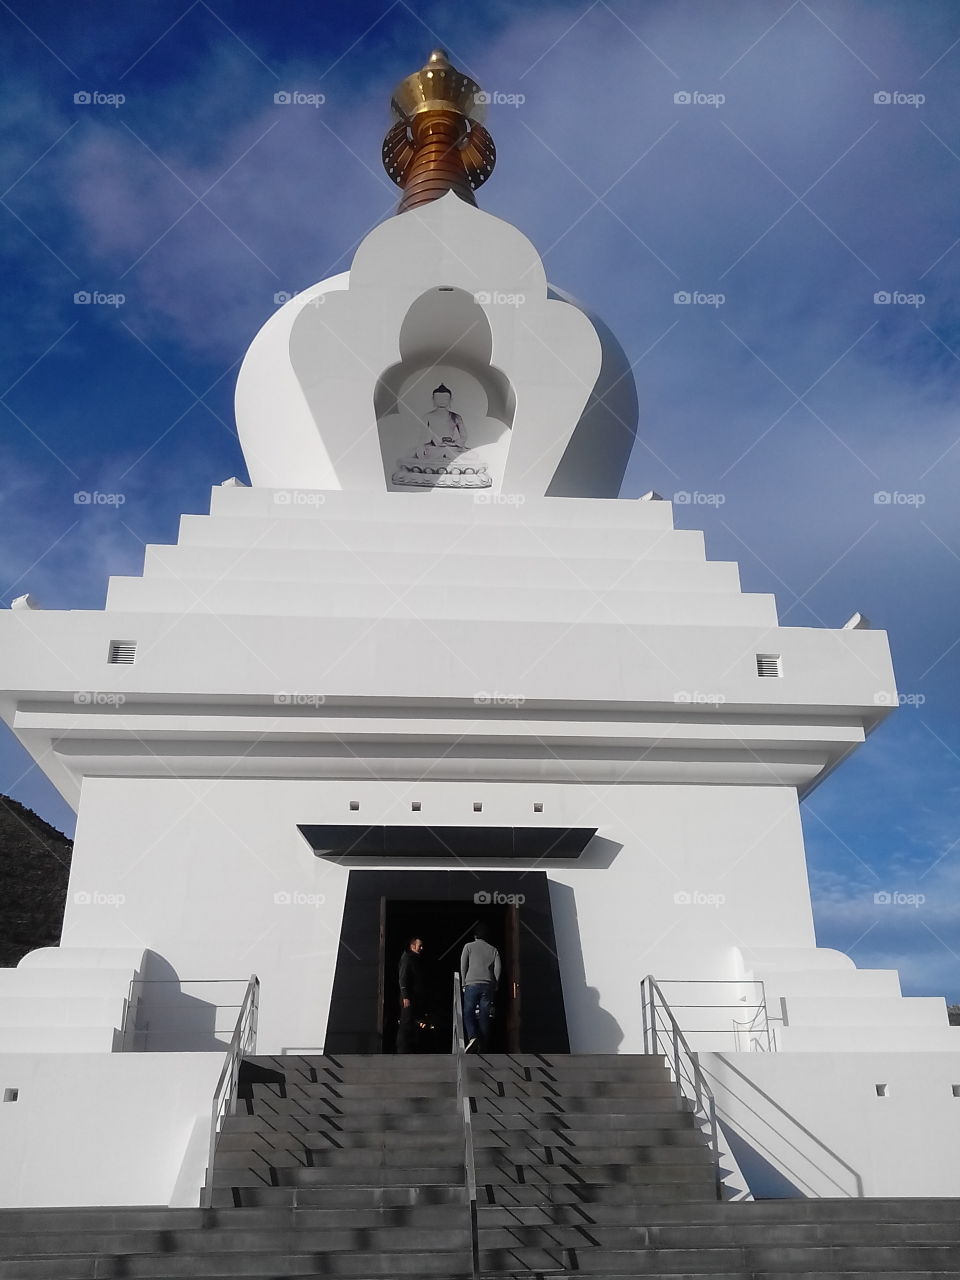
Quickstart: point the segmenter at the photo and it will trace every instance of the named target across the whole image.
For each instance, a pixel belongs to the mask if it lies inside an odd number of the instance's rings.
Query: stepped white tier
[[[0,975],[0,1085],[22,1092],[0,1115],[18,1154],[0,1167],[0,1203],[37,1203],[52,1130],[69,1142],[78,1096],[31,1093],[24,1082],[55,1053],[109,1059],[94,1106],[105,1133],[144,1126],[163,1057],[184,1086],[164,1101],[169,1124],[127,1153],[125,1167],[46,1181],[48,1203],[189,1201],[201,1184],[209,1119],[196,1097],[212,1087],[222,1052],[214,995],[186,994],[187,983],[260,976],[260,1053],[388,1045],[396,957],[389,941],[417,909],[439,937],[444,910],[487,913],[513,948],[503,997],[511,1034],[524,1049],[555,1039],[577,1053],[638,1053],[645,1047],[640,978],[659,977],[716,1087],[728,1151],[749,1187],[765,1194],[958,1194],[959,1070],[942,1000],[902,999],[896,972],[857,970],[846,956],[816,948],[798,802],[875,729],[898,699],[883,632],[780,627],[773,597],[742,592],[736,564],[707,561],[700,532],[674,529],[670,503],[616,497],[637,426],[635,393],[624,353],[599,322],[547,284],[539,256],[519,231],[448,196],[377,227],[360,246],[350,272],[304,291],[273,316],[252,344],[238,382],[237,418],[253,486],[214,487],[210,515],[184,515],[177,545],[147,548],[142,576],[111,579],[103,611],[12,610],[0,617],[4,718],[79,815],[62,947]],[[411,457],[437,385],[447,385],[492,483],[484,491],[394,486],[396,460]],[[159,1044],[182,1050],[207,1009],[211,1020],[199,1052],[153,1053]],[[923,1168],[908,1157],[923,1142]]]

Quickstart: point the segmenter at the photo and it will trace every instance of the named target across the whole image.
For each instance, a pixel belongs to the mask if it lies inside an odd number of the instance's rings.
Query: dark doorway
[[[488,924],[504,963],[497,1008],[494,1049],[509,1052],[567,1053],[569,1047],[547,878],[545,872],[350,871],[325,1046],[328,1053],[373,1053],[394,1052],[398,1011],[397,968],[406,939],[417,934],[425,940],[425,973],[429,986],[433,1029],[423,1047],[425,1051],[450,1052],[452,1031],[452,981],[463,944],[479,919]]]
[[[512,1007],[519,1002],[519,961],[516,931],[511,928],[508,916],[518,911],[509,905],[426,901],[384,901],[383,966],[383,1052],[394,1052],[399,1014],[399,994],[397,978],[400,957],[410,938],[417,936],[423,940],[422,966],[427,989],[426,1009],[428,1025],[422,1036],[423,1052],[447,1052],[451,1050],[453,1029],[452,989],[454,972],[458,969],[463,945],[472,939],[475,926],[482,922],[489,929],[489,940],[501,951],[502,971],[490,1044],[490,1052],[514,1052],[518,1049],[519,1017]]]

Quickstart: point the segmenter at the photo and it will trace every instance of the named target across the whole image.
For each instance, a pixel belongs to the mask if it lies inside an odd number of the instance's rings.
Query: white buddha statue
[[[426,416],[425,438],[412,454],[398,460],[396,470],[392,478],[394,484],[423,487],[486,488],[492,483],[485,463],[468,447],[463,420],[451,407],[452,391],[442,383],[432,393],[433,408]]]

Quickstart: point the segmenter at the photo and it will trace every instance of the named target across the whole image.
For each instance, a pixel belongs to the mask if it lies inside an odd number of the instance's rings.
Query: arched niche
[[[399,338],[400,360],[385,370],[378,380],[373,395],[386,488],[391,491],[429,492],[436,488],[484,489],[491,493],[500,490],[515,411],[515,396],[508,376],[491,364],[492,333],[482,305],[465,289],[440,286],[424,292],[412,303],[402,322]],[[450,408],[461,417],[468,451],[465,461],[478,460],[478,470],[462,477],[445,474],[443,459],[414,460],[414,456],[429,438],[428,416],[435,407],[432,392],[442,384],[451,390]],[[405,477],[402,483],[393,482],[398,473]]]

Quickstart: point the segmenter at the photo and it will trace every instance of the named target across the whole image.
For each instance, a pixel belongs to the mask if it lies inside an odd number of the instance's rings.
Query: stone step
[[[703,1216],[700,1205],[692,1205],[681,1210],[684,1221],[665,1225],[653,1222],[650,1207],[633,1202],[606,1204],[596,1201],[590,1204],[516,1205],[478,1204],[478,1220],[482,1231],[503,1228],[553,1228],[571,1226],[593,1231],[616,1227],[643,1228],[651,1244],[661,1248],[770,1244],[804,1245],[821,1243],[840,1244],[941,1244],[960,1243],[960,1205],[956,1220],[903,1223],[872,1219],[860,1221],[794,1222],[743,1220],[739,1205],[720,1205],[730,1211],[728,1223],[702,1223],[694,1220]]]
[[[463,1186],[464,1171],[462,1160],[459,1164],[447,1163],[434,1166],[412,1166],[408,1163],[401,1166],[383,1166],[341,1165],[325,1167],[292,1167],[276,1169],[277,1184],[301,1186],[346,1185],[421,1185],[432,1184]]]
[[[121,1275],[132,1280],[142,1277],[154,1280],[188,1277],[251,1277],[261,1280],[290,1276],[313,1276],[342,1277],[346,1280],[391,1280],[399,1276],[440,1276],[447,1280],[470,1280],[469,1251],[462,1249],[455,1252],[432,1251],[389,1253],[366,1252],[356,1253],[346,1252],[329,1256],[322,1271],[318,1271],[318,1260],[313,1252],[293,1254],[285,1252],[244,1254],[211,1252],[200,1257],[189,1254],[135,1254],[124,1257],[122,1272],[116,1272],[111,1257],[76,1253],[44,1258],[0,1260],[0,1280],[96,1280],[100,1277]]]
[[[716,1276],[767,1274],[781,1276],[819,1270],[835,1278],[857,1275],[874,1278],[881,1267],[889,1271],[894,1260],[906,1271],[956,1274],[960,1250],[939,1247],[921,1248],[909,1247],[899,1250],[838,1247],[797,1249],[783,1248],[707,1248],[698,1250],[614,1249],[519,1246],[481,1249],[481,1270],[492,1273],[563,1267],[570,1273],[597,1276],[629,1276],[705,1274]]]
[[[500,1149],[506,1152],[525,1147],[562,1147],[571,1149],[581,1156],[590,1148],[607,1149],[610,1141],[616,1141],[617,1147],[702,1147],[706,1141],[698,1129],[661,1127],[644,1129],[620,1128],[613,1130],[570,1128],[484,1128],[474,1127],[473,1139],[475,1147]]]
[[[661,1054],[633,1053],[614,1053],[548,1054],[519,1052],[515,1054],[501,1053],[475,1054],[468,1058],[469,1062],[514,1069],[521,1068],[547,1067],[554,1069],[569,1067],[612,1065],[625,1068],[641,1067],[652,1062],[667,1064],[667,1058]]]
[[[468,1077],[487,1075],[495,1077],[512,1077],[539,1079],[568,1080],[588,1079],[599,1080],[628,1080],[652,1078],[668,1074],[668,1065],[663,1057],[652,1055],[644,1055],[628,1063],[614,1056],[602,1061],[571,1059],[569,1063],[551,1062],[520,1063],[512,1062],[498,1062],[470,1053],[464,1059]]]
[[[715,1182],[712,1162],[664,1163],[646,1163],[642,1165],[629,1165],[612,1163],[587,1165],[576,1163],[538,1164],[512,1164],[506,1161],[491,1161],[477,1156],[476,1173],[478,1183],[494,1182],[501,1186],[514,1185],[518,1182],[529,1185],[545,1184],[590,1185],[597,1188],[611,1184],[650,1184],[688,1183],[713,1186]]]
[[[697,1211],[717,1203],[716,1186],[714,1181],[661,1182],[648,1184],[621,1182],[594,1184],[575,1182],[545,1182],[541,1180],[493,1185],[478,1179],[479,1208],[489,1204],[498,1207],[568,1205],[572,1206],[621,1205],[641,1206],[648,1213],[659,1215],[673,1211],[686,1214],[688,1204],[696,1204]]]
[[[53,1256],[79,1253],[102,1255],[169,1254],[192,1254],[201,1258],[209,1253],[329,1253],[373,1251],[394,1252],[437,1250],[451,1252],[470,1248],[469,1224],[462,1206],[456,1206],[460,1221],[421,1225],[340,1225],[337,1221],[321,1228],[278,1226],[273,1229],[232,1227],[220,1229],[58,1232],[9,1235],[3,1239],[3,1253],[22,1257]]]
[[[474,1149],[477,1169],[528,1167],[538,1169],[559,1166],[572,1170],[587,1167],[627,1165],[633,1167],[664,1164],[673,1165],[713,1165],[713,1153],[706,1145],[674,1146],[594,1146],[582,1148],[568,1147],[561,1144],[545,1146],[535,1144],[528,1147],[515,1146],[507,1150],[483,1145]]]
[[[724,1248],[740,1251],[744,1260],[752,1259],[757,1250],[784,1250],[792,1265],[806,1257],[814,1256],[808,1251],[827,1248],[847,1250],[866,1249],[870,1251],[869,1266],[875,1266],[875,1254],[878,1249],[901,1256],[919,1248],[960,1249],[960,1230],[942,1223],[940,1233],[905,1231],[893,1224],[894,1230],[883,1231],[884,1224],[865,1224],[852,1234],[823,1230],[811,1224],[805,1227],[756,1228],[752,1231],[715,1231],[703,1228],[697,1233],[681,1228],[665,1231],[652,1230],[638,1222],[596,1224],[572,1221],[565,1222],[491,1225],[489,1214],[480,1214],[480,1240],[485,1249],[526,1247],[621,1250],[647,1249],[661,1252],[701,1250]]]
[[[380,1099],[387,1093],[391,1100],[414,1098],[445,1100],[449,1103],[456,1101],[455,1083],[449,1083],[445,1089],[437,1082],[420,1079],[412,1080],[395,1080],[387,1083],[376,1081],[360,1083],[323,1081],[316,1083],[295,1079],[288,1079],[285,1086],[287,1098],[305,1098],[343,1100],[355,1099],[359,1100]],[[283,1085],[266,1083],[255,1083],[250,1087],[253,1097],[280,1097]]]
[[[863,1223],[886,1222],[915,1223],[960,1222],[960,1200],[946,1197],[910,1198],[787,1198],[731,1203],[719,1202],[698,1206],[695,1214],[684,1208],[648,1209],[648,1221],[655,1225],[697,1224],[726,1226],[747,1223],[762,1225],[774,1223],[816,1223],[820,1224],[858,1222]]]
[[[689,1271],[661,1270],[618,1272],[589,1272],[591,1280],[625,1280],[628,1276],[636,1280],[683,1280],[727,1280],[783,1280],[787,1276],[792,1280],[957,1280],[956,1272],[948,1270],[890,1270],[862,1272],[845,1271],[842,1276],[836,1271],[760,1271],[735,1269],[723,1271]],[[484,1269],[481,1280],[553,1280],[561,1276],[576,1276],[576,1272],[555,1269],[517,1270],[511,1269],[507,1271]]]
[[[701,1132],[692,1111],[661,1109],[649,1112],[614,1113],[573,1111],[525,1111],[520,1112],[478,1111],[471,1118],[475,1135],[484,1132],[499,1133],[554,1132],[595,1132],[599,1135],[614,1135],[639,1130],[655,1130],[659,1132]]]
[[[243,1150],[281,1149],[323,1151],[369,1148],[402,1149],[408,1150],[448,1140],[463,1144],[463,1122],[456,1116],[448,1123],[438,1127],[432,1123],[407,1130],[372,1129],[341,1131],[331,1126],[320,1129],[314,1126],[307,1128],[298,1122],[295,1128],[279,1129],[275,1127],[253,1128],[224,1128],[218,1140],[218,1158],[220,1152]]]
[[[301,1168],[306,1167],[329,1168],[348,1167],[356,1170],[409,1166],[413,1155],[409,1148],[397,1147],[359,1147],[352,1145],[346,1148],[312,1149],[300,1145],[294,1149],[264,1144],[257,1148],[248,1146],[237,1150],[217,1150],[216,1165],[218,1169],[235,1169],[245,1167]],[[464,1142],[461,1138],[441,1144],[435,1141],[415,1147],[416,1157],[421,1165],[437,1166],[462,1164],[464,1156]]]
[[[433,1166],[359,1166],[355,1164],[331,1166],[325,1168],[264,1166],[259,1169],[247,1167],[223,1167],[215,1160],[212,1186],[253,1187],[271,1185],[332,1185],[374,1187],[401,1185],[463,1185],[464,1173],[462,1163]]]
[[[406,1055],[384,1054],[334,1054],[313,1054],[244,1055],[242,1061],[264,1068],[282,1070],[301,1069],[332,1070],[342,1073],[389,1072],[397,1074],[406,1072],[415,1077],[433,1069],[455,1071],[456,1057],[451,1053]],[[509,1059],[511,1055],[504,1055],[504,1060]],[[636,1055],[642,1059],[648,1055]]]
[[[427,1184],[419,1186],[392,1185],[378,1186],[363,1185],[293,1186],[269,1186],[262,1184],[254,1186],[235,1187],[215,1186],[213,1190],[213,1206],[218,1211],[233,1211],[245,1213],[255,1210],[265,1212],[284,1212],[321,1209],[327,1210],[388,1207],[456,1206],[462,1213],[466,1202],[464,1185],[460,1184]]]
[[[455,1099],[409,1099],[345,1100],[270,1097],[254,1099],[251,1111],[241,1111],[225,1119],[225,1129],[236,1132],[248,1127],[291,1131],[304,1127],[314,1130],[331,1126],[342,1132],[367,1132],[378,1129],[393,1132],[422,1130],[424,1126],[438,1125],[438,1132],[448,1122],[460,1123]],[[601,1099],[578,1099],[568,1108],[562,1100],[499,1098],[474,1098],[473,1124],[474,1130],[523,1130],[530,1127],[620,1132],[629,1129],[696,1129],[698,1121],[689,1107],[669,1098],[651,1099],[643,1103],[618,1098],[614,1110],[604,1110]]]
[[[773,1223],[726,1226],[705,1225],[647,1226],[650,1244],[658,1248],[699,1248],[710,1244],[753,1248],[769,1245],[799,1247],[820,1246],[881,1246],[885,1248],[925,1246],[960,1246],[960,1215],[956,1222],[908,1224],[875,1220],[861,1223]]]
[[[381,1227],[460,1225],[463,1221],[464,1194],[461,1186],[452,1197],[446,1188],[427,1188],[422,1195],[416,1187],[327,1189],[314,1207],[304,1204],[271,1207],[173,1208],[158,1206],[136,1207],[37,1208],[0,1211],[0,1255],[10,1252],[9,1237],[25,1234],[41,1237],[47,1232],[80,1235],[99,1232],[155,1232],[274,1231],[304,1228],[312,1231],[339,1225]],[[303,1196],[317,1198],[312,1191],[305,1190]]]
[[[469,1081],[467,1092],[477,1098],[504,1096],[514,1098],[559,1098],[564,1100],[599,1099],[606,1101],[624,1099],[628,1100],[677,1099],[676,1086],[668,1079],[645,1080],[637,1079],[624,1081],[568,1080],[554,1082],[528,1082],[517,1079],[502,1078],[495,1080],[474,1078]],[[308,1094],[322,1086],[303,1086]],[[391,1093],[397,1092],[391,1086]]]
[[[416,1056],[403,1056],[396,1059],[380,1059],[387,1065],[369,1068],[342,1067],[328,1061],[325,1065],[315,1065],[303,1060],[285,1061],[281,1059],[244,1059],[251,1074],[258,1072],[268,1075],[282,1076],[291,1081],[304,1082],[384,1083],[391,1085],[396,1082],[446,1082],[453,1086],[456,1080],[456,1061],[452,1055],[446,1055],[440,1063],[428,1064],[418,1070],[393,1065],[394,1062],[416,1061]]]
[[[488,1094],[474,1094],[477,1112],[484,1114],[524,1114],[538,1112],[554,1113],[558,1115],[575,1114],[581,1115],[593,1113],[619,1116],[643,1114],[690,1112],[690,1105],[676,1095],[624,1097],[609,1099],[602,1096],[579,1096],[568,1099],[556,1095],[547,1097],[531,1096],[521,1098],[516,1095],[501,1098]]]
[[[373,1118],[392,1115],[448,1116],[456,1111],[456,1097],[401,1097],[387,1096],[381,1091],[379,1095],[364,1098],[291,1096],[285,1098],[276,1093],[261,1092],[254,1097],[252,1114],[269,1115],[312,1113],[339,1116],[355,1115]],[[254,1086],[262,1090],[264,1086]]]
[[[940,1246],[922,1247],[908,1246],[898,1249],[850,1246],[793,1248],[776,1247],[736,1248],[618,1250],[614,1249],[576,1249],[575,1268],[578,1273],[639,1276],[654,1272],[669,1273],[699,1270],[721,1275],[740,1271],[781,1276],[817,1270],[837,1276],[850,1274],[874,1277],[879,1269],[893,1270],[893,1262],[906,1271],[959,1273],[960,1249]],[[520,1252],[525,1265],[531,1260],[535,1267],[541,1251],[551,1257],[552,1251],[510,1250],[509,1265],[514,1266],[516,1254]],[[498,1265],[495,1249],[483,1254],[494,1266]]]

